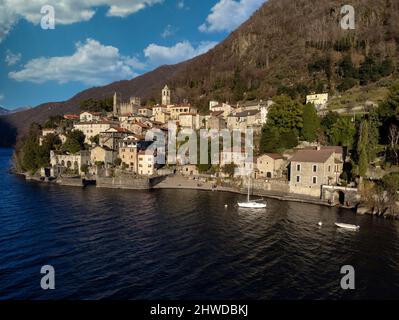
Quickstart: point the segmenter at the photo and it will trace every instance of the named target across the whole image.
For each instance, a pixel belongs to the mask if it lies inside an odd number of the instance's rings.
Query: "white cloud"
[[[6,53],[5,61],[8,66],[12,66],[16,64],[20,61],[21,57],[21,53],[15,53],[15,54],[9,50],[7,50]]]
[[[115,81],[125,79],[130,79],[138,75],[137,71],[142,71],[149,68],[154,68],[164,64],[173,64],[187,60],[204,53],[213,48],[218,42],[202,42],[198,45],[194,46],[188,41],[180,42],[170,47],[151,44],[144,50],[145,61],[141,61],[135,57],[121,55],[118,49],[112,46],[106,46],[95,40],[91,39],[86,39],[85,43],[77,43],[75,52],[71,55],[67,56],[51,57],[42,57],[31,60],[24,65],[21,70],[13,71],[8,74],[9,78],[20,82],[27,81],[40,84],[49,81],[54,81],[62,84],[70,82],[79,82],[90,86],[101,85]]]
[[[229,32],[235,29],[249,18],[261,5],[268,0],[220,0],[211,10],[211,12],[208,16],[205,23],[204,23],[198,28],[202,32]]]
[[[162,46],[155,44],[151,44],[144,50],[144,54],[148,61],[150,65],[154,65],[173,64],[187,60],[199,55],[205,53],[214,47],[218,42],[201,42],[197,47],[193,47],[191,43],[187,41],[183,41],[185,42],[180,42],[175,45],[171,47]]]
[[[75,52],[72,56],[50,57],[51,58],[43,57],[31,60],[24,66],[22,70],[9,73],[9,77],[17,81],[29,81],[35,83],[43,83],[47,81],[56,81],[60,83],[65,83],[73,81],[81,82],[88,85],[101,85],[112,81],[124,79],[130,79],[138,74],[134,71],[144,69],[144,64],[133,57],[122,56],[117,48],[110,46],[105,46],[93,39],[87,39],[85,43],[77,43]]]
[[[50,5],[54,7],[56,24],[65,25],[89,20],[95,15],[96,9],[101,6],[108,6],[107,16],[118,17],[125,17],[149,6],[163,2],[165,0],[28,0],[0,0],[0,43],[20,19],[24,19],[36,25],[40,23],[42,16],[40,12],[43,5]]]
[[[161,32],[161,37],[163,38],[167,38],[173,36],[176,32],[178,30],[171,25],[167,25],[162,33]]]
[[[185,8],[185,4],[184,0],[180,0],[182,1],[178,1],[177,6],[179,9],[184,9]]]
[[[0,94],[0,101],[1,101],[5,98],[4,94]]]

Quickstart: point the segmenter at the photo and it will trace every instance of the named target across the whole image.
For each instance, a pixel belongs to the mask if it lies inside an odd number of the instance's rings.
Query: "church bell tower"
[[[170,105],[171,103],[171,92],[166,84],[164,88],[162,91],[162,105]]]

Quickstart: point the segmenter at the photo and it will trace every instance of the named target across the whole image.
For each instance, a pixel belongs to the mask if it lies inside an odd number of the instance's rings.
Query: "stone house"
[[[90,151],[81,151],[75,154],[60,154],[54,151],[50,151],[51,176],[55,177],[58,176],[67,170],[75,171],[78,174],[82,174],[81,169],[83,165],[90,165],[90,155],[91,155]]]
[[[256,167],[257,171],[256,174],[256,178],[263,178],[268,179],[281,178],[283,172],[285,161],[282,155],[273,153],[268,153],[257,157],[256,162]]]
[[[138,155],[138,174],[141,175],[148,176],[152,176],[155,174],[156,170],[156,158],[154,154],[152,152],[140,151]]]
[[[133,142],[129,143],[127,143],[123,145],[119,148],[119,157],[122,161],[122,163],[126,165],[129,171],[136,173],[138,173],[138,147],[137,143]]]
[[[292,156],[290,164],[290,179],[289,183],[291,192],[310,196],[319,197],[321,196],[321,187],[324,185],[335,185],[339,183],[339,178],[343,171],[343,151],[341,147],[326,147],[322,148],[318,147],[314,149],[307,149],[299,150]]]
[[[111,149],[105,146],[104,147],[98,146],[97,146],[91,150],[91,155],[90,159],[91,165],[96,165],[96,163],[103,163],[106,167],[113,164],[116,159],[117,159],[117,155],[118,153]]]
[[[153,116],[153,110],[151,108],[147,107],[143,107],[138,110],[138,114],[144,117],[145,117],[149,118]]]
[[[225,120],[223,117],[223,111],[220,111],[216,112],[212,112],[212,113],[207,122],[207,129],[220,131],[224,129],[226,129],[227,125]]]
[[[197,114],[198,112],[198,110],[194,107],[188,104],[184,104],[180,105],[174,105],[168,106],[168,111],[170,114],[171,121],[172,120],[178,120],[180,114],[185,114],[190,113]]]

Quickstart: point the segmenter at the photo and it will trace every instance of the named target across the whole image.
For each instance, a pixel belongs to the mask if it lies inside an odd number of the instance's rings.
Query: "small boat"
[[[242,208],[246,208],[257,209],[267,208],[267,204],[266,203],[262,203],[259,201],[263,201],[263,199],[255,200],[250,200],[250,180],[248,180],[248,188],[247,201],[245,202],[238,202],[238,206]]]
[[[248,202],[238,203],[238,204],[239,207],[244,208],[250,208],[257,209],[266,208],[267,206],[268,205],[264,203],[260,203],[252,201],[246,201]]]
[[[336,226],[340,228],[351,230],[359,230],[360,228],[360,226],[353,225],[349,224],[339,223],[335,223]]]

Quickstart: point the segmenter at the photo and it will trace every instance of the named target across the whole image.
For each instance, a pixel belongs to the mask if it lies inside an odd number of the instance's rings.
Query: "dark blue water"
[[[98,189],[91,187],[84,189],[29,183],[18,177],[8,173],[12,150],[0,148],[0,299],[218,299],[320,299],[399,298],[399,223],[390,221],[355,216],[351,212],[309,205],[268,200],[268,211],[250,211],[233,208],[226,210],[224,204],[234,205],[241,196],[232,194],[189,191],[166,191],[142,192]],[[356,291],[346,292],[340,288],[340,268],[348,263],[356,268]],[[56,291],[44,291],[40,288],[41,266],[49,264],[54,266],[56,274]],[[360,232],[338,231],[333,225],[337,220],[361,225]],[[325,226],[320,229],[317,224],[321,219]]]

